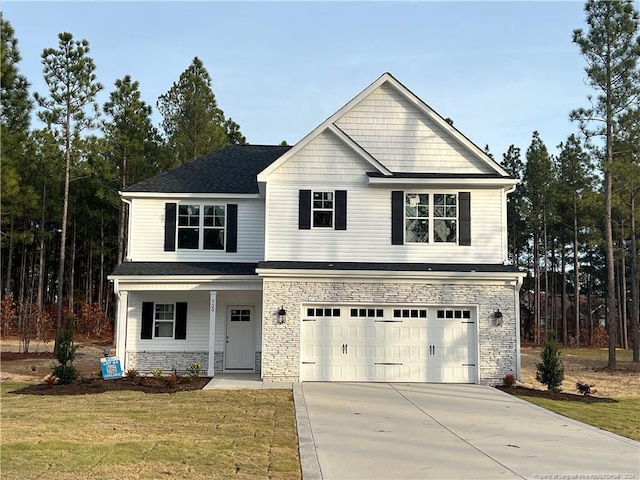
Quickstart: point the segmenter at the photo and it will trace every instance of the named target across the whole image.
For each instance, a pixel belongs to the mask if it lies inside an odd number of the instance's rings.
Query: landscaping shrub
[[[59,378],[58,384],[69,384],[74,382],[78,376],[78,371],[72,364],[76,354],[76,347],[73,342],[74,326],[74,317],[69,315],[65,319],[65,323],[64,328],[56,334],[56,358],[60,364],[53,369],[53,375]]]
[[[549,391],[556,392],[560,392],[562,382],[564,379],[564,368],[562,360],[560,358],[560,353],[554,330],[548,330],[545,344],[541,356],[542,361],[536,364],[537,369],[536,380],[545,385]]]

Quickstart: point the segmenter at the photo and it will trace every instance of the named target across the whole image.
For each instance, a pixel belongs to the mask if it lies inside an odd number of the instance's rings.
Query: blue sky
[[[3,14],[16,31],[23,60],[19,66],[32,84],[31,90],[47,94],[42,75],[41,53],[44,48],[57,46],[57,34],[67,30],[77,39],[88,39],[98,79],[105,87],[97,100],[102,104],[114,88],[114,81],[128,74],[139,81],[143,99],[154,108],[154,123],[161,122],[155,109],[157,97],[167,91],[196,56],[202,59],[213,80],[213,89],[220,107],[238,123],[250,144],[295,143],[387,70],[444,117],[453,118],[456,127],[482,148],[487,143],[498,161],[511,143],[526,151],[533,131],[537,129],[551,152],[578,127],[567,119],[571,109],[587,105],[583,57],[571,40],[573,29],[584,27],[583,2],[524,1],[370,2],[213,2],[124,2],[37,2],[10,0],[3,2]]]

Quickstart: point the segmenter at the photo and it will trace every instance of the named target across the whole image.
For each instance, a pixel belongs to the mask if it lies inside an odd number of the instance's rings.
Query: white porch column
[[[115,338],[116,346],[116,357],[120,359],[121,365],[124,373],[128,369],[126,355],[126,341],[128,321],[128,290],[116,290],[118,298],[118,309],[117,313]]]
[[[216,319],[217,297],[217,291],[210,291],[210,305],[209,320],[210,324],[209,335],[209,359],[207,373],[208,376],[213,377],[214,375],[215,363],[215,331]]]

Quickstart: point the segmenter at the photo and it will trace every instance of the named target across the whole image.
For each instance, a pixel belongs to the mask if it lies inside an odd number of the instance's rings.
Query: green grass
[[[167,478],[212,479],[229,477],[249,479],[265,478],[282,479],[297,479],[301,478],[292,392],[285,390],[214,390],[183,392],[171,394],[148,394],[126,391],[74,396],[54,396],[20,395],[9,393],[25,384],[1,383],[1,449],[2,479],[81,479],[90,478],[113,479],[152,479]]]
[[[560,350],[563,356],[569,357],[573,357],[592,360],[601,361],[603,362],[603,366],[608,364],[608,348],[582,348],[578,349],[566,348],[561,348]],[[632,349],[616,349],[616,361],[622,363],[632,363]]]
[[[565,401],[523,396],[518,397],[522,399],[562,415],[640,442],[640,398],[620,398],[617,403],[593,403],[589,404],[575,401]]]

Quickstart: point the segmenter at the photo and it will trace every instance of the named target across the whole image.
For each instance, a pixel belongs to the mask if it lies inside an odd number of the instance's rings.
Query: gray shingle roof
[[[114,276],[151,276],[174,275],[201,275],[205,276],[220,275],[250,275],[255,276],[256,263],[213,262],[126,262],[118,266],[112,274]]]
[[[242,145],[230,145],[220,150],[205,155],[192,161],[128,187],[125,192],[191,193],[228,193],[249,194],[258,193],[257,175],[292,147],[288,146]]]
[[[426,272],[483,272],[510,273],[519,271],[516,266],[499,264],[447,264],[425,263],[402,263],[344,262],[274,261],[263,261],[258,264],[257,268],[262,269],[294,269],[327,270],[358,270],[381,271],[401,271],[405,272],[409,271]]]

